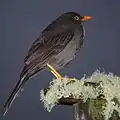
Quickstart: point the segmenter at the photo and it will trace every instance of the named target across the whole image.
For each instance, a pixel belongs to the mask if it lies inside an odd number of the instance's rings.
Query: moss
[[[90,76],[86,78],[84,77],[80,80],[75,79],[71,81],[67,78],[65,76],[64,80],[58,80],[56,79],[50,82],[50,86],[46,89],[45,90],[41,90],[41,95],[40,93],[41,99],[41,100],[44,104],[45,108],[47,108],[48,111],[51,111],[52,107],[57,104],[59,103],[59,99],[64,98],[68,98],[72,96],[73,98],[78,100],[79,99],[83,101],[84,103],[88,100],[90,100],[89,103],[90,107],[89,108],[93,117],[93,120],[100,120],[104,118],[106,120],[110,119],[112,120],[116,118],[113,116],[120,116],[120,77],[116,76],[111,73],[107,74],[103,73],[101,73],[98,71],[96,71]],[[120,119],[115,119],[118,120]]]
[[[91,115],[93,120],[104,120],[104,115],[102,114],[103,110],[104,110],[102,106],[105,106],[106,100],[102,98],[98,98],[96,99],[91,99],[89,102],[89,107]]]

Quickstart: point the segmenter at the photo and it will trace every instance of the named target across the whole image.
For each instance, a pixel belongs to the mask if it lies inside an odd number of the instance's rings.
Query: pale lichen
[[[111,116],[114,110],[116,110],[119,114],[120,117],[120,77],[116,76],[111,73],[107,74],[103,73],[100,73],[100,71],[96,71],[90,76],[86,78],[84,77],[80,80],[75,79],[71,81],[66,77],[65,76],[64,80],[58,80],[56,79],[50,82],[50,84],[49,88],[45,94],[45,90],[41,90],[40,97],[42,98],[40,98],[44,104],[45,108],[47,108],[48,111],[51,111],[52,107],[56,104],[57,104],[59,99],[63,97],[66,98],[70,96],[71,96],[76,99],[82,99],[84,103],[85,102],[89,99],[97,99],[98,96],[102,94],[103,95],[106,102],[105,106],[102,106],[103,109],[102,114],[103,115],[105,120],[108,120]],[[86,85],[85,83],[93,83],[96,85],[89,85],[91,84]]]

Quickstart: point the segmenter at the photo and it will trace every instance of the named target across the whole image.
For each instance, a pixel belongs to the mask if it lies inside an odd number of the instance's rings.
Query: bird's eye
[[[79,20],[79,17],[77,16],[74,17],[75,20]]]

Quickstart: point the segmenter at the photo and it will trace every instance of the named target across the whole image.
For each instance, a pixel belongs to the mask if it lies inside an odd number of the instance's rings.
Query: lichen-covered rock
[[[95,71],[90,77],[86,78],[84,77],[80,80],[74,79],[70,81],[66,76],[64,79],[65,80],[58,80],[56,79],[50,82],[50,86],[47,89],[41,90],[40,95],[41,98],[40,98],[44,104],[45,108],[47,108],[48,111],[50,111],[55,104],[59,103],[59,99],[63,98],[61,97],[68,98],[72,96],[75,99],[79,99],[85,102],[89,99],[90,101],[95,100],[96,100],[97,103],[98,98],[102,98],[101,100],[103,101],[104,99],[104,104],[99,103],[99,105],[101,105],[100,109],[96,109],[98,106],[91,107],[90,110],[92,115],[92,111],[94,111],[94,109],[98,110],[104,118],[106,120],[107,120],[112,117],[114,111],[116,111],[118,115],[116,116],[120,116],[120,77],[118,77],[109,72],[109,74],[101,73],[99,71]],[[93,104],[94,103],[90,102],[90,107],[91,105],[93,106]]]

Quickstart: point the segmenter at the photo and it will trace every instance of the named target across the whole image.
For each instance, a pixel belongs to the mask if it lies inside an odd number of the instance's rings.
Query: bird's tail
[[[20,93],[22,90],[24,85],[29,78],[29,77],[27,74],[26,76],[19,80],[16,85],[11,94],[6,102],[2,111],[2,114],[5,116],[7,112],[10,108],[13,102],[17,96],[19,92]]]

